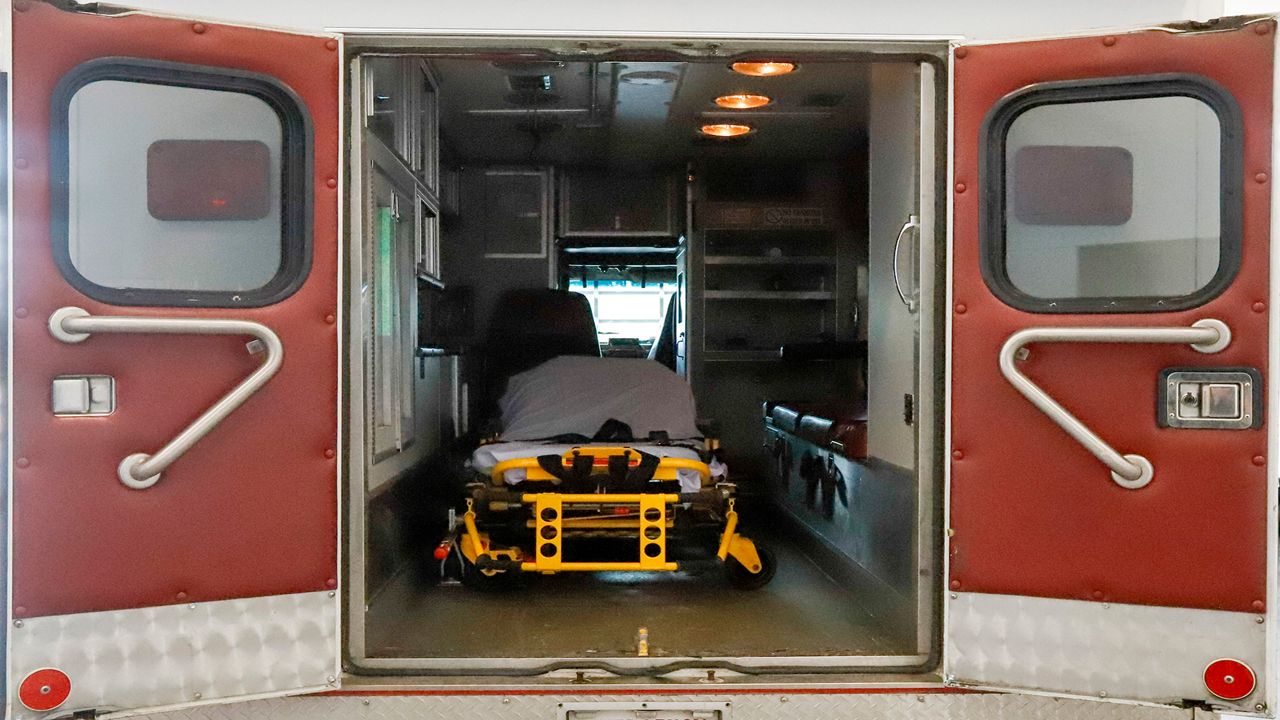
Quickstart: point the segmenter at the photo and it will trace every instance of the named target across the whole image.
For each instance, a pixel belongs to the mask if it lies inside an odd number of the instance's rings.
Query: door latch
[[[1260,426],[1261,375],[1252,368],[1166,369],[1161,373],[1162,399],[1159,421],[1161,427],[1212,429],[1248,429]]]
[[[111,414],[115,408],[115,385],[113,377],[98,375],[76,375],[54,377],[51,392],[51,408],[54,416],[99,416]]]

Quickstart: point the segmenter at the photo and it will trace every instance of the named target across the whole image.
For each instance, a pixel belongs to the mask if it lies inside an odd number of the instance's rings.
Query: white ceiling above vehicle
[[[453,161],[468,163],[607,163],[613,165],[677,164],[693,157],[725,157],[761,160],[828,159],[855,151],[864,135],[869,65],[861,62],[803,62],[797,71],[787,76],[759,78],[736,74],[723,62],[493,62],[483,59],[435,59],[430,62],[439,79],[442,135]],[[736,93],[762,94],[773,99],[768,106],[753,110],[725,110],[713,103],[717,96]],[[755,128],[747,137],[732,139],[707,138],[697,131],[703,124],[743,122]]]

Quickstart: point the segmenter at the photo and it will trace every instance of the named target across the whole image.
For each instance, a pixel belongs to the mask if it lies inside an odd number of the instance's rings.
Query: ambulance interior
[[[546,50],[417,49],[400,44],[354,52],[349,76],[352,113],[348,335],[350,584],[348,641],[353,671],[375,674],[536,674],[555,667],[601,667],[641,675],[711,660],[741,672],[888,672],[931,667],[935,660],[941,474],[935,469],[940,371],[935,372],[939,251],[933,231],[941,81],[935,56],[798,50],[702,57],[620,49],[588,58]],[[693,392],[700,434],[717,439],[745,532],[776,556],[776,574],[766,586],[748,592],[728,585],[716,559],[672,549],[682,567],[676,572],[563,572],[529,577],[507,592],[481,592],[460,582],[457,552],[434,553],[459,516],[476,446],[502,432],[493,415],[511,376],[561,354],[636,359],[678,376]],[[568,292],[590,315],[549,318]]]

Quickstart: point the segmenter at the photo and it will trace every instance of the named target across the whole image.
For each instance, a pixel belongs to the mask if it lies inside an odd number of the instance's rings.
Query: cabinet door
[[[676,175],[672,173],[646,174],[622,174],[616,171],[575,169],[562,174],[560,183],[561,199],[560,229],[562,237],[675,237],[680,234],[676,226]]]

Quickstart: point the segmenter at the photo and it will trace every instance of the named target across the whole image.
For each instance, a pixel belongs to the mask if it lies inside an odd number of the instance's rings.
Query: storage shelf
[[[835,299],[835,293],[830,291],[778,291],[756,290],[706,290],[703,297],[708,300],[765,300],[788,301],[829,301]]]
[[[708,265],[766,265],[771,266],[778,265],[782,266],[795,265],[835,265],[837,261],[835,257],[827,256],[796,256],[782,257],[760,256],[711,255],[704,257],[704,263]]]

